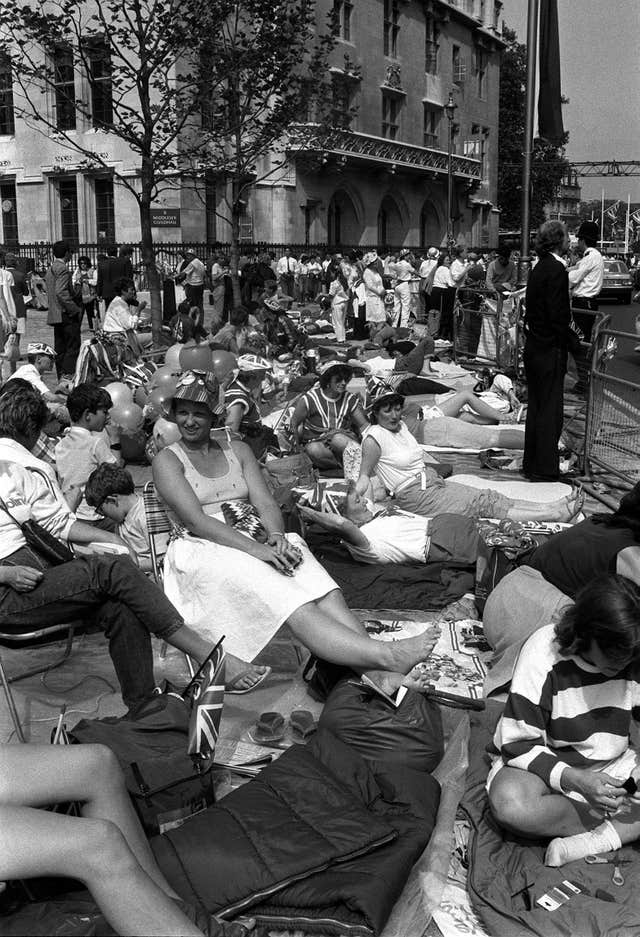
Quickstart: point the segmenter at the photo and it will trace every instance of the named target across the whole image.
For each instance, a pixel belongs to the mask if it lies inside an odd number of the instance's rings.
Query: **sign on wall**
[[[150,209],[151,223],[152,227],[180,227],[180,208],[170,209]]]

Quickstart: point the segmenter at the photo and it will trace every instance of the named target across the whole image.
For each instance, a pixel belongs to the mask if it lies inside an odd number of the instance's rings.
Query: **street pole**
[[[453,123],[455,112],[457,106],[454,102],[452,93],[450,90],[448,101],[444,108],[449,123],[448,134],[448,167],[447,190],[447,247],[450,248],[453,243],[453,175],[452,160],[453,138]]]
[[[520,256],[518,264],[518,285],[522,286],[526,284],[531,267],[530,244],[530,196],[531,174],[534,128],[536,67],[538,36],[539,0],[528,0],[527,43],[527,69],[525,133],[523,151],[522,189],[521,212],[521,237]]]

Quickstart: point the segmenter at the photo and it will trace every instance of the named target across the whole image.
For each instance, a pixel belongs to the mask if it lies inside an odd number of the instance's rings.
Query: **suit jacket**
[[[48,268],[45,275],[48,300],[48,307],[47,324],[52,325],[59,324],[63,321],[63,317],[67,319],[72,319],[80,315],[81,308],[74,298],[71,288],[71,274],[65,261],[56,257]]]
[[[541,346],[567,349],[567,335],[571,316],[570,309],[568,270],[550,253],[543,256],[530,272],[526,292],[525,332],[528,340]]]
[[[129,257],[115,257],[109,256],[98,262],[96,290],[98,296],[110,300],[115,297],[117,286],[122,278],[133,279],[133,266]]]

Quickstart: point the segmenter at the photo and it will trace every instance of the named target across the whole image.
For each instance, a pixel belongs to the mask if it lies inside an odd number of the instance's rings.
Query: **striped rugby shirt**
[[[552,789],[562,793],[561,776],[565,767],[600,769],[623,754],[628,749],[631,719],[640,720],[640,665],[635,661],[614,677],[605,676],[592,665],[576,656],[561,657],[555,638],[554,625],[548,625],[535,632],[523,646],[516,665],[509,696],[489,750],[492,755],[499,755],[504,765],[529,771],[536,774]]]
[[[353,414],[361,402],[359,397],[349,392],[345,392],[337,401],[326,397],[319,385],[314,387],[303,395],[303,399],[307,407],[307,416],[304,422],[303,437],[304,441],[316,439],[328,432],[340,429],[350,429],[352,425]]]
[[[256,403],[249,390],[237,377],[229,386],[225,393],[225,405],[227,409],[237,404],[241,406],[242,412],[241,428],[258,425],[261,425],[261,415]]]

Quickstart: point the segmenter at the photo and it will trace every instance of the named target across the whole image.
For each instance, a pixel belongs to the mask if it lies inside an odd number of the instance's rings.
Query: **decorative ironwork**
[[[380,165],[388,166],[395,164],[396,169],[415,170],[434,173],[448,173],[448,154],[442,151],[411,144],[394,141],[361,133],[335,129],[326,134],[318,134],[318,129],[311,125],[296,125],[290,129],[289,151],[298,154],[310,155],[317,153],[325,164],[327,154]],[[474,180],[481,180],[481,160],[452,154],[452,172],[458,177]]]

